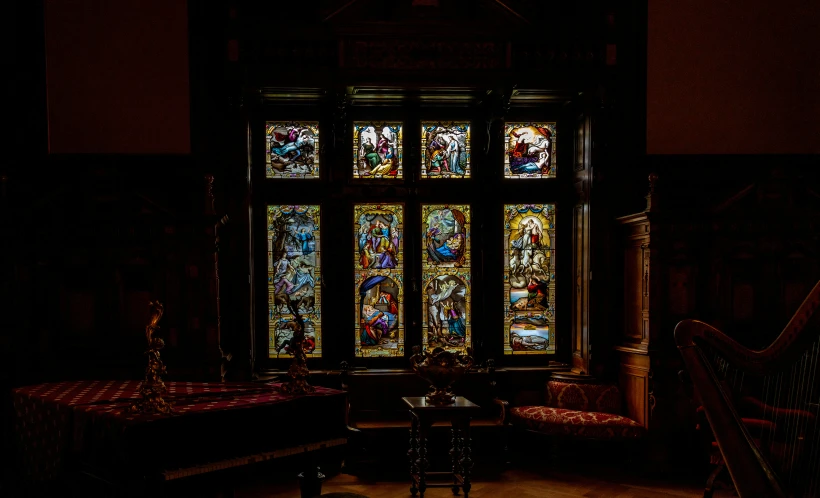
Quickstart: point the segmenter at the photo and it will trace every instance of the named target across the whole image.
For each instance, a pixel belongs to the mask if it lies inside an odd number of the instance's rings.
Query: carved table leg
[[[410,491],[412,496],[416,495],[418,491],[416,484],[416,476],[418,473],[418,464],[417,460],[419,455],[418,448],[419,444],[418,435],[419,437],[418,430],[419,425],[418,420],[415,415],[411,412],[410,447],[408,454],[410,465],[411,484]]]
[[[419,421],[420,428],[418,458],[417,462],[419,478],[419,482],[418,487],[421,498],[423,498],[427,486],[426,479],[426,470],[429,464],[427,457],[427,439],[431,422],[427,420]]]
[[[468,418],[463,421],[461,435],[462,455],[460,462],[461,471],[464,483],[463,482],[464,497],[468,498],[471,487],[470,480],[470,475],[473,464],[471,456],[470,418]]]
[[[452,459],[453,485],[451,489],[454,495],[458,495],[460,488],[457,477],[456,476],[461,474],[460,469],[459,460],[461,456],[461,449],[459,424],[457,420],[453,420],[451,424],[452,426],[452,447],[450,451],[451,461]]]

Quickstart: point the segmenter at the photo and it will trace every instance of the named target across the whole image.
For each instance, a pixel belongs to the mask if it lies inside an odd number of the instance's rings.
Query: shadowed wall
[[[157,154],[185,154],[190,152],[187,4],[185,0],[127,0],[114,2],[98,0],[46,0],[45,8],[46,67],[50,153]]]
[[[820,51],[820,3],[812,0],[801,0],[732,2],[725,0],[696,0],[685,2],[654,0],[648,2],[647,90],[647,154],[820,154]]]

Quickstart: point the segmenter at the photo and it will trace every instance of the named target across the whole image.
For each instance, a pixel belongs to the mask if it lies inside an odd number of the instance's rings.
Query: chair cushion
[[[599,439],[633,439],[642,437],[645,431],[643,427],[635,421],[620,415],[600,412],[589,412],[541,406],[524,406],[512,408],[510,412],[512,424],[545,434],[557,434]]]
[[[616,414],[622,413],[622,397],[619,389],[616,385],[598,384],[581,384],[552,380],[547,382],[545,397],[545,405],[551,407],[582,411],[589,411]]]

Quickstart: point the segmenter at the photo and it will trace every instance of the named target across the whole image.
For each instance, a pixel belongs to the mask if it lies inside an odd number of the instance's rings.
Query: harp
[[[676,326],[674,335],[696,394],[711,427],[716,442],[739,497],[817,497],[820,493],[820,426],[818,414],[820,399],[820,370],[817,365],[820,351],[820,282],[818,282],[774,342],[763,350],[750,350],[714,327],[696,320],[684,320]]]

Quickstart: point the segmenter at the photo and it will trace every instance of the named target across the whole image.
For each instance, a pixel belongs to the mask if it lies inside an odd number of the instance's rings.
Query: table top
[[[480,409],[480,406],[461,396],[457,396],[454,403],[450,404],[434,404],[428,403],[425,397],[402,397],[402,399],[407,406],[412,410],[417,411],[435,411],[439,412],[446,411],[468,411]]]

